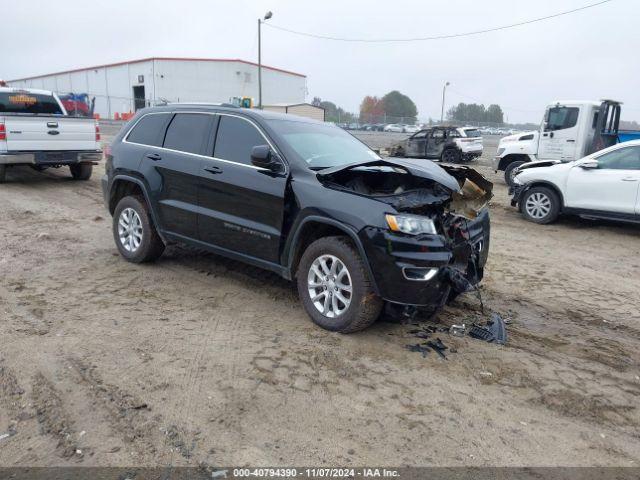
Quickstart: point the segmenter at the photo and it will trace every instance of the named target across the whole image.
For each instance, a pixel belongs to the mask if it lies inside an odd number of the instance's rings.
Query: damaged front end
[[[429,219],[434,229],[429,232],[408,233],[394,229],[392,225],[379,224],[366,227],[358,232],[371,266],[371,270],[381,295],[387,301],[404,304],[439,308],[456,295],[472,288],[482,279],[489,249],[490,220],[487,206],[492,194],[492,184],[476,171],[465,166],[439,166],[431,161],[402,159],[383,159],[360,164],[326,169],[318,173],[318,178],[327,187],[374,199],[388,205],[385,212],[390,217],[412,220]]]

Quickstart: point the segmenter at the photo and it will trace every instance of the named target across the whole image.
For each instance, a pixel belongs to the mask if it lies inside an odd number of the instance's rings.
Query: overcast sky
[[[364,94],[381,96],[394,88],[410,96],[417,105],[420,118],[439,118],[443,82],[450,81],[446,105],[462,102],[499,103],[511,122],[540,121],[545,104],[554,99],[590,99],[613,98],[624,102],[623,119],[640,119],[640,60],[640,0],[614,0],[608,4],[544,22],[481,35],[424,42],[382,44],[337,42],[303,37],[265,27],[263,31],[263,63],[308,75],[308,101],[317,96],[334,102],[350,111],[357,111]],[[421,0],[366,1],[342,0],[179,0],[105,0],[101,1],[71,0],[48,1],[0,0],[3,21],[0,30],[0,78],[10,79],[76,68],[153,56],[185,56],[257,60],[257,18],[272,9],[274,25],[324,35],[367,38],[429,36],[451,34],[505,25],[583,6],[597,0]]]

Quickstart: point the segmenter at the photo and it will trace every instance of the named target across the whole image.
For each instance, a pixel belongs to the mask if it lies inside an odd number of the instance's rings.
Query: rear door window
[[[210,124],[213,119],[213,115],[206,114],[176,113],[167,130],[163,146],[165,148],[195,154],[203,154],[209,137]]]
[[[15,92],[0,92],[0,113],[37,114],[62,115],[63,112],[57,100],[51,95],[30,93],[17,91]]]
[[[223,115],[220,119],[215,146],[214,157],[219,159],[231,161],[248,165],[251,165],[251,150],[255,146],[268,144],[266,140],[253,124],[241,118],[232,116]]]
[[[128,135],[126,141],[129,142],[152,146],[161,147],[163,140],[166,126],[171,117],[171,113],[163,113],[161,114],[149,114],[145,116],[136,124]]]

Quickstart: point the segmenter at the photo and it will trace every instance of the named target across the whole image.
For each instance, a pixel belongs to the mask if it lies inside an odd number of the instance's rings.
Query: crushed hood
[[[518,167],[518,171],[526,170],[526,169],[542,167],[547,167],[563,163],[559,160],[540,160],[542,161],[528,162]]]
[[[375,198],[391,205],[399,211],[420,213],[436,207],[446,208],[450,212],[471,219],[475,218],[492,197],[493,184],[475,170],[466,166],[450,165],[438,165],[431,161],[396,158],[385,158],[324,169],[316,174],[318,179],[335,188],[346,189],[354,193]]]
[[[366,162],[349,164],[325,169],[317,173],[319,179],[327,178],[336,173],[342,171],[362,167],[366,167],[387,166],[393,168],[402,168],[415,177],[432,180],[444,186],[453,192],[459,191],[461,187],[457,180],[443,168],[430,161],[420,160],[415,160],[404,158],[386,158]],[[465,167],[455,167],[458,168],[467,168]]]

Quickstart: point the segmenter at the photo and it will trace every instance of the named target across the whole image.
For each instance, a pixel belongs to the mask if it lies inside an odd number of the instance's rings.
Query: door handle
[[[551,137],[549,138],[554,138],[554,132],[550,132],[549,136]]]
[[[622,179],[622,181],[629,182],[633,182],[638,181],[638,179],[633,177],[626,177]]]
[[[567,139],[566,141],[571,143],[575,143],[575,140],[573,139]]]
[[[212,174],[219,174],[223,173],[223,171],[220,167],[212,166],[213,167],[208,167],[204,169],[206,171]]]
[[[158,161],[162,159],[162,158],[159,154],[155,153],[149,153],[151,154],[146,154],[146,158],[147,158],[154,161]]]

